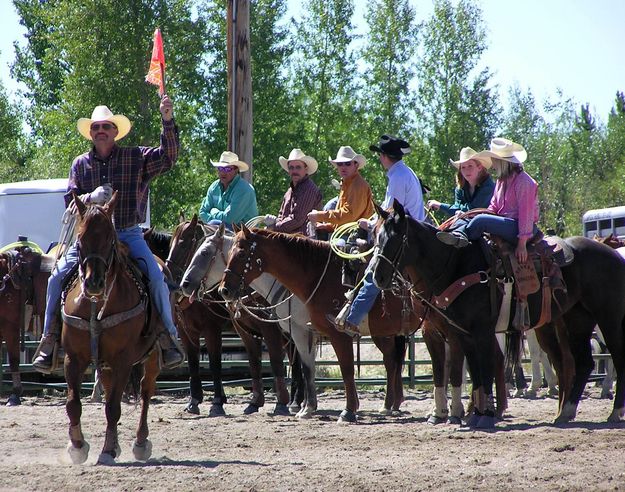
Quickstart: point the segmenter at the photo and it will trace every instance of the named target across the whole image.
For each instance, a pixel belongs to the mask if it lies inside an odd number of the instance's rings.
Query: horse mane
[[[171,240],[174,234],[164,231],[157,231],[152,228],[143,230],[146,241],[152,252],[161,259],[164,260],[168,257]]]
[[[303,265],[309,266],[312,268],[323,268],[328,260],[328,254],[331,254],[329,242],[314,239],[298,234],[289,234],[262,229],[254,229],[252,233],[280,242],[288,249],[295,253],[298,261]]]

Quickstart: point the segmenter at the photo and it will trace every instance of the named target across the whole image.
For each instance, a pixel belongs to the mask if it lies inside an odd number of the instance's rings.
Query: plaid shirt
[[[92,192],[99,186],[109,183],[119,194],[114,216],[115,228],[124,229],[145,221],[150,181],[157,176],[163,174],[172,168],[177,159],[179,148],[178,130],[173,120],[167,122],[163,121],[163,130],[160,137],[161,143],[160,147],[120,147],[115,145],[111,154],[106,160],[96,155],[95,148],[88,152],[77,157],[71,167],[65,200],[66,206],[72,201],[72,191],[79,195]]]

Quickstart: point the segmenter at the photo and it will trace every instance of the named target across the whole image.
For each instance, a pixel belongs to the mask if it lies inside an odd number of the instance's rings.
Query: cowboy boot
[[[163,368],[168,369],[172,369],[179,366],[184,360],[185,356],[184,352],[177,339],[172,336],[167,330],[163,330],[160,334],[158,339],[162,354]]]
[[[47,334],[44,334],[36,351],[32,363],[34,369],[44,374],[49,374],[52,372],[54,364],[54,355],[58,350],[60,331],[60,324],[57,320],[53,321]]]

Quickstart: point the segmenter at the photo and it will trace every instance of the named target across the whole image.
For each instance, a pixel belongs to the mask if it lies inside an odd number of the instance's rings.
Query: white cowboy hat
[[[479,152],[475,157],[485,157],[501,159],[517,164],[522,164],[527,158],[527,153],[523,146],[505,138],[498,137],[491,140],[490,146],[490,150],[486,151],[486,150]]]
[[[219,161],[210,161],[214,167],[220,167],[235,166],[242,172],[249,170],[249,165],[241,160],[240,162],[238,155],[230,151],[226,151],[221,154]]]
[[[318,168],[318,164],[316,160],[312,157],[306,155],[301,149],[295,148],[290,152],[288,159],[282,156],[279,157],[279,162],[281,166],[284,170],[288,172],[288,162],[298,160],[305,163],[307,167],[307,174],[310,175],[314,174]]]
[[[476,160],[480,162],[484,168],[488,169],[492,166],[492,162],[489,158],[479,157],[478,152],[473,149],[469,147],[465,147],[461,149],[459,159],[457,162],[450,158],[449,162],[457,169],[459,169],[460,165],[470,160]]]
[[[341,146],[337,152],[337,156],[334,160],[329,156],[328,161],[334,164],[338,162],[345,162],[356,161],[358,164],[358,170],[365,166],[366,162],[366,158],[362,155],[357,153],[353,150],[351,146]]]
[[[95,107],[90,118],[80,118],[77,123],[77,128],[80,134],[86,139],[91,140],[90,131],[91,124],[95,122],[109,122],[114,124],[118,128],[118,133],[115,139],[116,141],[126,136],[130,130],[132,125],[129,119],[123,115],[114,115],[107,106],[103,105]]]

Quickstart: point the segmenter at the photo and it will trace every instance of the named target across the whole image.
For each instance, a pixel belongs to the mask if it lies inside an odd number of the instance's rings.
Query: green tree
[[[306,0],[303,9],[306,13],[301,21],[295,24],[294,30],[297,40],[292,73],[293,87],[296,95],[295,104],[298,110],[298,117],[304,126],[304,132],[294,146],[300,147],[307,153],[316,157],[320,163],[316,179],[327,198],[336,193],[329,185],[333,170],[325,162],[328,156],[337,151],[339,146],[350,142],[356,149],[362,136],[361,126],[363,119],[357,103],[358,80],[352,44],[354,38],[352,20],[354,9],[353,0]]]
[[[29,149],[27,139],[22,129],[22,125],[23,119],[22,112],[18,105],[10,101],[4,86],[0,80],[0,182],[10,182],[22,180],[29,178],[28,170],[26,164]]]
[[[369,135],[378,135],[388,133],[394,135],[406,135],[411,134],[414,114],[412,109],[416,101],[410,90],[414,77],[414,60],[417,49],[417,35],[419,28],[415,19],[415,10],[407,0],[373,0],[367,4],[365,18],[368,28],[364,46],[361,53],[361,59],[367,64],[363,77],[365,83],[362,90],[364,107],[369,121]]]
[[[487,46],[485,28],[480,8],[472,0],[459,0],[455,8],[451,0],[435,0],[432,17],[427,20],[422,30],[422,55],[417,64],[418,94],[417,121],[428,146],[421,151],[419,171],[426,172],[434,194],[451,197],[450,191],[453,186],[453,171],[447,163],[450,157],[457,156],[461,147],[483,148],[494,134],[499,122],[499,101],[495,88],[491,88],[491,75],[489,69],[477,70],[480,58]]]
[[[192,0],[86,0],[79,2],[64,0],[41,2],[37,0],[15,0],[14,4],[27,30],[28,45],[18,52],[13,72],[18,80],[26,85],[31,110],[30,121],[35,138],[43,143],[37,149],[33,165],[38,175],[51,177],[66,176],[72,159],[89,148],[76,131],[76,120],[82,116],[89,116],[96,105],[105,104],[113,111],[126,114],[133,123],[133,131],[122,142],[126,145],[154,145],[158,140],[160,115],[158,111],[159,100],[155,88],[144,81],[149,63],[154,29],[158,26],[163,33],[167,67],[167,91],[174,101],[176,121],[181,129],[182,152],[178,165],[168,176],[156,180],[152,187],[152,217],[155,224],[164,225],[173,223],[177,210],[197,194],[188,151],[204,147],[203,135],[197,131],[199,108],[203,107],[206,82],[202,72],[202,62],[206,49],[204,16],[194,14]]]

